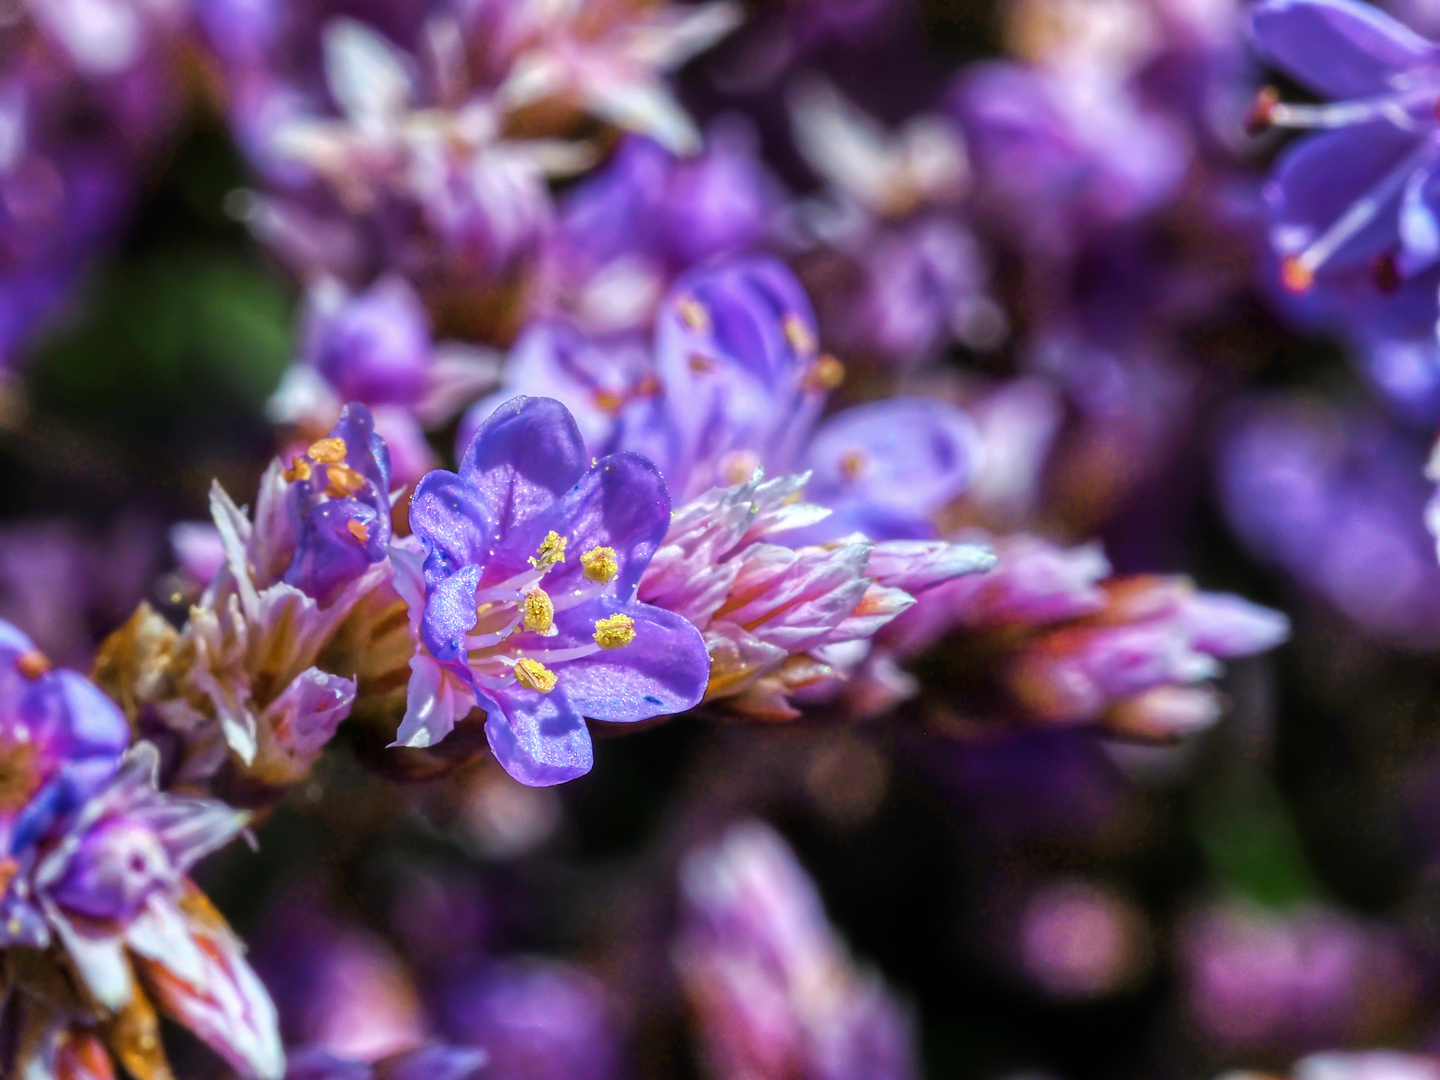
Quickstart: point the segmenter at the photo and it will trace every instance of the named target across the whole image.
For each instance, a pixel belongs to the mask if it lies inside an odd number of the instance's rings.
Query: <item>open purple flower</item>
[[[1286,150],[1264,191],[1271,216],[1270,242],[1282,259],[1281,282],[1294,293],[1308,290],[1321,272],[1335,273],[1372,263],[1377,280],[1389,288],[1440,261],[1440,223],[1436,169],[1440,162],[1440,49],[1373,6],[1352,0],[1262,0],[1250,12],[1252,40],[1261,57],[1327,101],[1319,105],[1286,105],[1269,89],[1260,96],[1253,117],[1254,124],[1320,130]]]
[[[424,548],[422,612],[417,623],[423,648],[413,662],[409,705],[396,744],[425,747],[444,737],[457,718],[453,694],[445,690],[446,708],[436,708],[446,675],[460,680],[487,714],[486,735],[496,757],[513,777],[533,787],[558,783],[585,774],[593,763],[585,717],[623,723],[684,711],[701,701],[710,665],[700,633],[679,615],[636,601],[637,584],[670,525],[670,498],[658,469],[638,454],[620,453],[586,466],[586,449],[574,420],[557,400],[521,397],[502,406],[481,426],[462,458],[458,474],[437,469],[421,481],[411,502],[410,524]],[[407,574],[406,553],[397,550],[398,578]],[[396,581],[412,607],[419,597]]]

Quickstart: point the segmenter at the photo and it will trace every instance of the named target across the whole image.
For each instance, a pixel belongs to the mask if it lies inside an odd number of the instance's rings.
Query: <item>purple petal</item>
[[[443,470],[435,470],[421,479],[411,499],[409,514],[411,529],[423,542],[427,552],[424,566],[427,583],[432,585],[468,566],[483,566],[493,553],[497,531],[491,504],[482,492],[456,474]]]
[[[421,627],[421,633],[426,646],[437,659],[444,661],[454,660],[465,653],[464,637],[477,621],[475,594],[482,572],[482,566],[471,565],[442,580],[428,591]]]
[[[1374,6],[1349,0],[1266,0],[1250,9],[1250,26],[1253,43],[1263,58],[1315,92],[1334,99],[1369,97],[1394,90],[1393,77],[1435,58],[1436,47]]]
[[[492,511],[501,536],[545,508],[580,479],[586,468],[587,454],[576,423],[562,403],[548,398],[517,397],[499,407],[481,424],[462,459],[459,474],[473,486],[479,497]]]
[[[324,605],[330,604],[340,592],[372,565],[385,557],[385,542],[389,534],[389,515],[379,513],[370,504],[351,498],[342,498],[321,503],[298,526],[295,556],[282,579]],[[351,530],[352,526],[359,526],[366,539],[360,540]]]
[[[1419,138],[1384,121],[1375,121],[1308,137],[1291,146],[1279,159],[1264,192],[1271,214],[1271,240],[1281,254],[1295,254],[1315,241],[1361,199],[1376,189],[1423,144]],[[1404,184],[1395,184],[1372,221],[1344,244],[1325,266],[1332,271],[1370,259],[1399,245],[1396,206]]]
[[[595,547],[613,547],[619,570],[610,590],[615,596],[632,596],[644,571],[669,528],[671,500],[662,475],[652,462],[631,452],[605,458],[592,467],[564,497],[510,536],[496,557],[497,573],[509,573],[535,551],[551,529],[566,537],[568,556],[545,577],[545,588],[556,596],[583,585],[580,554]]]
[[[430,323],[423,303],[404,279],[392,274],[382,279],[365,292],[346,300],[336,311],[316,317],[307,346],[311,361],[343,399],[360,399],[369,404],[412,403],[424,392],[432,355]]]
[[[547,694],[516,687],[495,694],[480,702],[487,712],[485,730],[489,744],[497,760],[514,779],[528,786],[551,786],[588,774],[593,764],[593,753],[589,734],[582,716],[570,703],[563,688],[559,687]]]
[[[856,501],[894,515],[922,517],[951,501],[969,485],[977,470],[981,448],[980,434],[970,417],[956,407],[938,400],[897,398],[858,406],[838,414],[820,428],[808,449],[806,464],[814,472],[810,495],[823,504]]]
[[[388,450],[384,441],[376,432],[373,416],[365,405],[351,401],[343,409],[340,418],[330,432],[331,436],[342,438],[346,444],[346,464],[367,479],[373,487],[372,499],[376,499],[376,509],[388,511],[388,497],[390,489],[390,462]]]
[[[700,631],[678,614],[636,601],[624,603],[599,598],[556,616],[563,635],[591,638],[596,620],[624,613],[634,621],[635,639],[628,646],[602,651],[557,667],[557,674],[571,704],[585,716],[602,721],[624,723],[684,712],[701,702],[709,679],[710,660]]]

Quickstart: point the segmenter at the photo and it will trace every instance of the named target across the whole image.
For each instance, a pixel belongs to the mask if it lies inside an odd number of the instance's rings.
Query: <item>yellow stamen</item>
[[[28,680],[34,681],[49,673],[52,668],[50,661],[42,652],[33,649],[17,657],[16,666],[21,675]]]
[[[527,594],[523,601],[523,624],[526,630],[541,633],[547,633],[553,626],[554,606],[550,596],[542,589],[537,587]]]
[[[866,470],[867,461],[864,455],[856,450],[844,455],[840,461],[841,471],[847,479],[854,480],[859,478]]]
[[[805,388],[814,391],[832,391],[840,386],[845,376],[845,366],[833,355],[825,354],[817,359],[807,372],[804,378]]]
[[[699,333],[708,331],[711,325],[710,313],[704,304],[693,297],[686,296],[679,299],[676,303],[676,308],[682,320],[691,331]]]
[[[604,584],[614,579],[618,573],[618,563],[614,549],[607,546],[598,546],[581,554],[583,575],[588,581]]]
[[[343,464],[332,464],[327,466],[326,472],[327,482],[325,493],[333,497],[346,497],[352,495],[363,487],[365,483],[364,477],[354,470]]]
[[[1303,294],[1314,286],[1314,271],[1300,258],[1293,255],[1282,260],[1280,270],[1282,286],[1289,292],[1296,294]]]
[[[785,317],[782,323],[782,328],[788,343],[795,352],[802,356],[809,356],[815,351],[818,345],[814,334],[804,320],[797,315],[791,314]]]
[[[606,650],[615,649],[628,645],[634,641],[636,634],[633,621],[629,616],[619,613],[599,620],[595,623],[594,640],[599,647]]]
[[[312,469],[309,461],[302,457],[297,457],[291,462],[291,467],[283,471],[282,475],[285,480],[292,483],[311,479]]]
[[[536,556],[530,557],[528,561],[535,569],[546,570],[558,563],[564,562],[567,543],[566,538],[551,530],[540,545]]]
[[[698,353],[692,353],[688,358],[687,362],[690,369],[693,373],[699,375],[708,373],[716,368],[714,362],[708,358]]]
[[[344,461],[347,451],[347,446],[343,438],[337,437],[332,437],[318,440],[309,447],[308,454],[317,464],[337,464]]]
[[[557,683],[557,676],[538,661],[528,658],[522,658],[514,664],[513,672],[518,683],[527,688],[546,695],[553,690]]]
[[[369,531],[367,526],[361,522],[352,520],[347,523],[347,529],[352,536],[362,545],[367,543],[369,538]]]
[[[593,400],[597,408],[607,413],[614,414],[620,411],[625,403],[623,398],[615,392],[607,390],[595,390],[593,394]]]

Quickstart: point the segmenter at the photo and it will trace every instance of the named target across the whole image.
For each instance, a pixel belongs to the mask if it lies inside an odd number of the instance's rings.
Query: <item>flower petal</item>
[[[474,487],[480,500],[491,508],[500,536],[546,507],[578,481],[586,469],[586,452],[577,425],[564,405],[550,398],[516,397],[497,408],[480,426],[462,458],[459,474]]]
[[[490,747],[497,760],[511,777],[528,786],[552,786],[586,774],[593,767],[593,752],[590,737],[582,715],[571,705],[562,687],[545,694],[520,688],[495,694],[481,702],[487,711],[485,730]]]
[[[429,591],[421,623],[421,632],[425,645],[436,658],[443,661],[457,659],[465,650],[464,637],[477,621],[475,594],[482,572],[482,565],[470,565],[443,580]]]
[[[1434,46],[1376,7],[1353,0],[1265,0],[1250,10],[1250,29],[1254,45],[1263,58],[1315,92],[1337,100],[1373,96],[1392,90],[1392,77],[1432,58],[1437,54]]]
[[[627,645],[566,663],[556,671],[570,703],[585,716],[612,723],[624,723],[683,712],[697,705],[704,695],[710,672],[710,660],[701,633],[680,615],[638,601],[620,604],[599,598],[556,617],[577,637],[581,627],[591,629],[596,621],[618,613],[628,616],[634,623],[635,639]]]
[[[433,585],[466,566],[482,565],[489,559],[495,544],[496,526],[490,503],[477,488],[456,474],[443,470],[435,470],[421,479],[411,499],[409,514],[411,529],[424,543],[426,549],[425,574],[427,583]]]

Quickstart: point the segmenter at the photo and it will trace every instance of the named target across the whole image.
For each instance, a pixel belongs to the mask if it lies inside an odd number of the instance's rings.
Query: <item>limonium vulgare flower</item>
[[[1376,284],[1388,290],[1434,266],[1440,258],[1440,223],[1436,216],[1433,178],[1440,154],[1435,134],[1440,128],[1440,49],[1387,14],[1358,0],[1263,0],[1250,10],[1251,37],[1262,58],[1325,100],[1319,105],[1286,104],[1271,89],[1263,92],[1253,111],[1254,125],[1316,130],[1283,153],[1266,187],[1271,243],[1281,258],[1281,283],[1293,292],[1306,292],[1322,276],[1373,265]]]
[[[421,644],[412,662],[407,710],[396,744],[428,747],[443,738],[474,703],[486,711],[485,732],[494,755],[513,777],[534,786],[558,783],[589,772],[593,757],[585,719],[630,722],[688,710],[702,698],[710,665],[701,635],[683,616],[636,600],[636,587],[670,524],[670,498],[658,469],[638,454],[619,453],[586,465],[587,451],[572,416],[555,400],[521,397],[502,405],[481,425],[464,454],[457,474],[437,469],[419,482],[410,505],[410,524],[424,555],[396,550],[397,584],[410,606]]]
[[[391,572],[387,551],[391,530],[388,453],[364,405],[351,404],[331,432],[287,465],[274,461],[262,479],[253,520],[216,485],[211,492],[212,513],[225,551],[224,563],[178,632],[145,604],[106,642],[97,661],[97,678],[144,729],[175,750],[177,777],[189,782],[208,782],[231,761],[255,784],[289,784],[305,774],[352,704],[364,663],[359,660],[331,671],[316,665],[322,653],[340,637],[364,636],[375,628],[365,617],[399,601],[388,589]],[[385,623],[404,640],[403,617]]]
[[[316,1048],[303,1048],[292,1055],[284,1080],[476,1080],[491,1074],[489,1053],[481,1048],[432,1043],[385,1056],[375,1061],[345,1059]]]
[[[44,657],[10,625],[0,623],[0,730],[5,744],[5,805],[0,814],[0,1029],[13,1033],[0,1051],[6,1075],[112,1075],[111,1056],[137,1077],[169,1076],[159,1035],[156,1007],[210,1044],[243,1076],[277,1080],[285,1071],[274,1008],[242,955],[243,947],[186,874],[199,859],[234,838],[248,817],[217,801],[164,794],[155,789],[159,755],[148,742],[127,750],[130,727],[116,705],[73,671],[51,671]]]
[[[771,475],[810,472],[807,498],[835,511],[824,527],[827,539],[860,530],[872,539],[934,536],[928,517],[962,491],[976,472],[979,438],[973,422],[956,406],[930,398],[893,398],[870,402],[820,420],[828,393],[844,378],[843,364],[822,351],[814,314],[804,290],[784,264],[767,256],[730,259],[683,275],[660,306],[651,355],[633,337],[592,342],[556,322],[535,324],[517,344],[505,372],[506,393],[554,393],[576,413],[592,454],[631,449],[654,459],[673,492],[690,499],[712,487],[743,483],[761,466]],[[461,427],[462,440],[504,394],[479,402]]]
[[[910,1018],[878,977],[857,968],[826,916],[816,888],[783,840],[768,827],[754,821],[733,825],[716,843],[693,849],[682,868],[682,925],[673,956],[699,1025],[703,1055],[715,1076],[778,1080],[799,1076],[821,1080],[906,1080],[919,1074],[911,1047]]]

